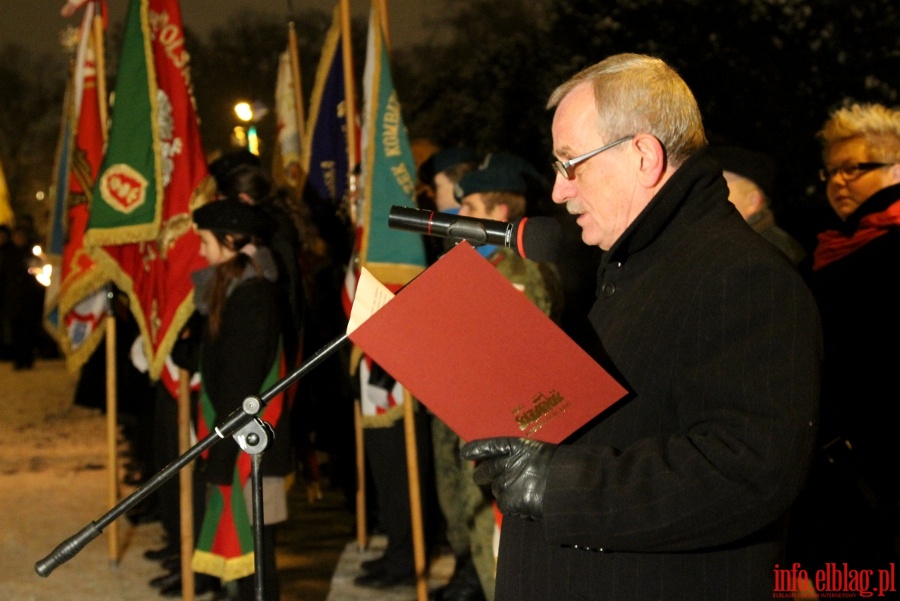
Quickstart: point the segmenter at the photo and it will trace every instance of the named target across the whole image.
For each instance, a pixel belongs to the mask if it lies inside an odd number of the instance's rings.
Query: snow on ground
[[[14,371],[10,363],[0,363],[0,498],[0,514],[5,525],[0,531],[0,599],[14,601],[146,601],[161,599],[156,591],[147,586],[147,581],[163,572],[158,565],[142,558],[143,550],[160,546],[162,533],[158,523],[134,527],[121,518],[116,523],[120,562],[110,560],[110,528],[91,542],[77,555],[44,578],[36,575],[34,564],[46,556],[59,544],[108,512],[106,417],[99,411],[73,405],[76,376],[68,373],[62,360],[39,360],[32,370]]]

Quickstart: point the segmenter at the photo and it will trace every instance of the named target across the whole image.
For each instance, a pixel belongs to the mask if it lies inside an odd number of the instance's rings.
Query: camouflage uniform
[[[495,522],[492,492],[476,485],[473,480],[474,464],[459,457],[459,448],[464,442],[438,419],[432,419],[432,437],[438,500],[447,524],[447,539],[456,557],[471,556],[487,601],[494,601],[496,561],[493,545]],[[555,266],[548,264],[540,264],[518,257],[511,249],[499,248],[488,259],[511,283],[524,292],[529,299],[546,314],[555,317],[560,314],[562,306],[561,284]]]

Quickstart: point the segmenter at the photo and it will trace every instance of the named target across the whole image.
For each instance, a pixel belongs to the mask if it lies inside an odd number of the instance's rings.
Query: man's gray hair
[[[596,64],[586,68],[555,89],[548,100],[547,108],[554,108],[575,88],[584,83],[592,84],[596,104],[598,132],[608,141],[632,134],[647,133],[656,137],[666,150],[668,161],[676,167],[707,144],[701,116],[696,100],[683,79],[668,65],[660,59],[644,55],[626,53],[611,56]]]

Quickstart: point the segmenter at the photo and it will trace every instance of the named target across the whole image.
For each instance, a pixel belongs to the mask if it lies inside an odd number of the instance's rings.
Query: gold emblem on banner
[[[101,196],[106,203],[119,212],[129,214],[145,203],[148,182],[142,174],[127,164],[116,164],[109,167],[103,174],[100,181],[100,188]]]

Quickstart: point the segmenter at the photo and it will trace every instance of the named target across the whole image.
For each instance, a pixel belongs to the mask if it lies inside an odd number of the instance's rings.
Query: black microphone
[[[556,259],[562,234],[559,222],[550,217],[526,217],[508,222],[462,216],[423,209],[409,208],[395,205],[390,210],[388,218],[388,227],[428,235],[465,240],[473,245],[492,244],[509,248],[521,257],[540,262],[550,262]]]

